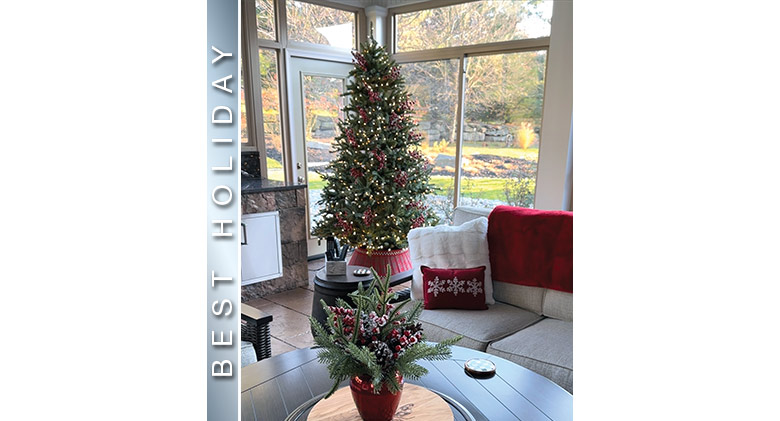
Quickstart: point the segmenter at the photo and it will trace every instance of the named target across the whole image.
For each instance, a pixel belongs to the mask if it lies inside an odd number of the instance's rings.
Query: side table
[[[336,298],[341,298],[353,305],[347,294],[356,290],[361,283],[363,287],[368,287],[373,279],[371,275],[365,276],[356,276],[353,274],[354,270],[364,268],[361,266],[354,266],[348,265],[346,271],[346,275],[327,275],[325,267],[321,269],[315,274],[314,281],[314,292],[312,306],[312,317],[321,323],[325,322],[326,314],[322,308],[320,301],[322,299],[329,305],[336,305]],[[392,275],[390,279],[390,285],[395,286],[411,280],[413,271],[409,270],[398,274]]]

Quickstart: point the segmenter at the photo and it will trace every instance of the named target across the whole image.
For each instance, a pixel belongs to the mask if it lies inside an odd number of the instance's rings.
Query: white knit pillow
[[[450,269],[479,267],[484,265],[486,269],[485,274],[486,304],[494,304],[493,291],[487,239],[488,218],[481,217],[457,226],[450,226],[444,225],[412,229],[408,235],[409,250],[413,269],[413,278],[411,290],[411,298],[415,300],[423,300],[421,265],[433,268],[445,268]]]

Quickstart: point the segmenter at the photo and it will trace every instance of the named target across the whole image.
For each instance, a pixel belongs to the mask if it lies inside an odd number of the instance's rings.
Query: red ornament
[[[379,101],[381,98],[379,94],[375,91],[366,83],[366,87],[368,91],[369,101],[372,103]]]
[[[360,67],[363,71],[367,70],[366,64],[367,64],[365,57],[363,56],[359,53],[353,50],[352,54],[354,59],[353,62],[354,63]]]
[[[400,76],[400,67],[398,66],[394,66],[391,70],[390,74],[384,76],[383,79],[386,80],[395,80],[399,78]]]
[[[352,168],[350,171],[351,174],[353,178],[359,178],[363,176],[363,173],[361,169],[357,168]]]
[[[358,110],[359,114],[362,119],[364,123],[368,123],[369,119],[369,117],[367,113],[363,108],[359,108]]]
[[[401,105],[401,111],[406,111],[411,110],[416,103],[416,101],[408,100],[407,98]]]
[[[365,225],[370,225],[372,221],[373,221],[375,216],[372,211],[371,209],[367,209],[363,214],[363,218]]]
[[[343,219],[341,215],[337,215],[337,219],[336,226],[340,228],[344,233],[347,236],[351,234],[353,230],[352,226],[348,222]]]
[[[402,120],[400,116],[398,115],[393,111],[392,113],[391,111],[390,123],[392,127],[396,129],[400,129],[401,128],[400,124]]]
[[[358,146],[357,141],[352,130],[348,128],[345,133],[348,141],[349,142],[351,146],[356,147]]]
[[[379,165],[378,168],[380,170],[384,167],[386,159],[386,155],[381,151],[374,150],[373,153],[374,156],[378,162]]]
[[[417,228],[421,226],[425,223],[425,218],[421,215],[416,218],[412,220],[412,228]]]
[[[394,179],[394,182],[401,187],[405,186],[408,180],[408,176],[406,172],[402,171],[398,173],[397,173]]]

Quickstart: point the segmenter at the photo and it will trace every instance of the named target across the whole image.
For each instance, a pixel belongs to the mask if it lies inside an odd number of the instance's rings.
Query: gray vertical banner
[[[239,0],[207,0],[207,43],[206,47],[207,83],[207,200],[207,268],[205,276],[207,288],[207,382],[207,420],[238,420],[240,359],[240,286],[241,278],[239,252],[240,236],[240,126],[239,19]]]

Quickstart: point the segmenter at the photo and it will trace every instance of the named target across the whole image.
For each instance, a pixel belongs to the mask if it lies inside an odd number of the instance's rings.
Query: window
[[[545,51],[490,55],[466,58],[465,121],[462,137],[462,158],[461,205],[483,207],[493,207],[500,204],[508,204],[514,206],[533,207],[538,157],[544,83]]]
[[[275,40],[278,33],[276,3],[272,0],[254,0],[254,14],[251,0],[244,0],[242,7],[242,17],[246,30],[242,35],[241,98],[241,133],[242,150],[252,152],[247,159],[259,159],[260,172],[259,177],[279,181],[285,181],[284,161],[284,138],[282,104],[280,98],[281,85],[279,67],[279,43]]]
[[[277,54],[274,50],[260,48],[259,53],[259,71],[261,84],[262,106],[262,118],[266,159],[268,178],[273,180],[284,181],[283,158],[282,130],[281,125],[278,69]]]
[[[274,7],[274,0],[255,0],[256,19],[257,25],[257,37],[263,39],[276,40],[276,23]]]
[[[418,130],[423,137],[422,150],[433,165],[431,181],[438,188],[437,192],[431,195],[428,202],[437,214],[441,223],[450,224],[452,219],[456,161],[455,156],[455,146],[457,141],[456,124],[456,108],[458,93],[458,59],[432,61],[403,64],[401,68],[406,80],[407,88],[412,98],[417,101],[415,119],[419,121]]]
[[[356,13],[298,1],[286,0],[287,28],[289,40],[293,41],[325,45],[347,49],[356,48]]]
[[[439,8],[419,10],[425,5],[401,6],[393,16],[396,53],[393,57],[399,62],[410,93],[417,102],[418,129],[424,138],[422,149],[433,166],[432,182],[439,189],[429,200],[443,223],[451,223],[452,208],[459,205],[491,208],[500,204],[528,207],[534,206],[543,104],[546,63],[552,13],[552,1],[476,1]]]
[[[550,35],[550,25],[552,13],[552,1],[519,1],[487,0],[471,2],[445,7],[415,11],[396,15],[395,19],[397,52],[412,51],[480,44],[523,39],[546,37]]]
[[[323,169],[337,156],[331,145],[339,134],[338,120],[344,117],[342,110],[345,104],[345,99],[340,94],[345,91],[346,82],[344,79],[317,75],[304,75],[302,87],[304,94],[304,116],[307,168],[307,183],[308,181],[310,227],[314,227],[320,218],[320,212],[323,207],[318,203],[324,184],[318,171]]]
[[[245,90],[244,77],[244,73],[242,64],[239,64],[240,74],[240,89],[241,87],[240,96],[241,120],[241,134],[241,145],[248,144],[249,140],[247,121],[246,99]]]
[[[311,48],[302,48],[304,43],[327,52],[334,57],[342,56],[345,62],[352,60],[348,50],[356,47],[359,33],[359,8],[345,5],[327,7],[303,1],[283,0],[241,0],[242,22],[242,40],[240,85],[241,89],[241,141],[244,158],[248,160],[259,158],[260,170],[258,176],[272,180],[293,182],[286,177],[293,171],[289,148],[291,148],[289,136],[290,125],[298,123],[289,121],[287,97],[283,94],[288,90],[285,67],[290,55],[285,54],[289,46],[295,50],[295,57],[318,56]],[[330,125],[320,116],[306,121],[326,127]],[[327,134],[327,129],[312,134],[316,136]],[[327,49],[335,46],[342,50]],[[255,168],[259,163],[251,162]],[[310,83],[310,87],[318,84]]]

